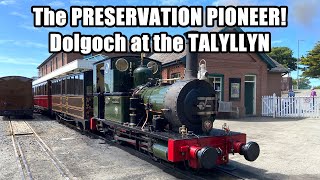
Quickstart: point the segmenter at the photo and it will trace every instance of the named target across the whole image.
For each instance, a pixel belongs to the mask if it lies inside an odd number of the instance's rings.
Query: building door
[[[246,114],[249,115],[255,115],[256,113],[256,76],[254,75],[246,75],[245,78],[245,102]]]

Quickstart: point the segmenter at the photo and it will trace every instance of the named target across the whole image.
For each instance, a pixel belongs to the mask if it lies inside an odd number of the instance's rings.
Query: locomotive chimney
[[[186,54],[186,63],[185,74],[184,79],[186,80],[195,79],[197,78],[198,68],[198,53],[194,53],[190,52],[190,46],[189,41],[187,37],[187,34],[193,32],[198,32],[196,31],[189,31],[185,33],[184,34],[186,38],[186,44],[185,48]]]

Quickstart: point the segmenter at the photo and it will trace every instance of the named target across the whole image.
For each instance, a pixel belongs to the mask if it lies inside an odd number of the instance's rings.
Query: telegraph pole
[[[298,52],[297,67],[297,90],[299,90],[299,63],[300,59],[299,48],[300,41],[303,42],[301,41],[305,41],[303,40],[298,40]]]

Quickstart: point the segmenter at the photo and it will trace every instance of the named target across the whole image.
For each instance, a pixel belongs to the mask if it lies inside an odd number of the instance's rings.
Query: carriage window
[[[70,77],[69,78],[69,83],[68,86],[69,84],[68,90],[69,88],[69,94],[74,94],[74,89],[73,76],[72,76]]]
[[[58,94],[57,93],[57,80],[55,80],[53,81],[51,87],[52,85],[52,93],[51,91],[52,95]]]
[[[56,95],[57,93],[57,80],[55,80],[53,84],[53,91],[55,92],[51,93]]]
[[[62,89],[61,87],[62,91],[62,94],[65,94],[65,79],[66,78],[62,79]]]
[[[55,80],[55,94],[58,94],[58,80]]]
[[[70,82],[70,77],[67,77],[65,81],[66,90],[66,94],[70,94],[70,85],[71,87]]]
[[[82,85],[81,84],[80,75],[78,75],[76,76],[77,80],[77,86],[75,87],[78,95],[79,95],[83,94],[81,93],[81,89],[83,89]]]
[[[73,89],[72,94],[77,95],[77,75],[73,76],[72,75]]]
[[[71,94],[74,94],[72,95],[76,94],[76,90],[75,81],[75,76],[72,76],[71,79]]]
[[[79,95],[79,87],[80,89],[79,84],[79,75],[75,75],[74,78],[74,93],[75,95]]]
[[[52,93],[51,91],[52,95],[55,95],[56,93],[56,81],[52,81],[52,86],[51,84],[52,89]]]
[[[74,76],[70,79],[72,79],[72,94],[76,95],[77,93],[77,88],[76,83],[77,79],[76,81],[76,76]]]
[[[71,77],[69,77],[71,76],[67,77],[66,86],[67,90],[67,94],[71,94],[71,88],[72,90],[71,81]]]
[[[61,94],[61,79],[59,79],[58,82],[58,94]]]
[[[54,95],[55,93],[55,81],[52,81],[51,84],[51,94]]]
[[[45,84],[43,85],[44,89],[44,95],[48,94],[47,93],[47,84]]]
[[[79,93],[81,96],[84,92],[83,93],[84,85],[84,79],[83,74],[80,74],[79,77]]]

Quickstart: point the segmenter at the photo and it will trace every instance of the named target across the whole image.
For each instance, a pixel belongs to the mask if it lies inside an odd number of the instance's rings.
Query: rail
[[[33,179],[32,172],[30,169],[28,162],[24,154],[23,148],[20,144],[20,142],[17,137],[22,138],[23,136],[34,137],[34,139],[42,150],[46,155],[58,171],[60,175],[66,179],[74,179],[74,177],[71,173],[63,164],[53,153],[51,149],[48,146],[43,140],[30,125],[28,122],[24,121],[18,121],[21,123],[25,123],[25,124],[29,129],[33,133],[22,133],[24,134],[15,133],[14,130],[12,123],[14,121],[10,120],[9,122],[10,124],[10,128],[12,139],[12,143],[15,153],[19,169],[21,176],[22,179],[26,179],[28,178],[31,180]]]

